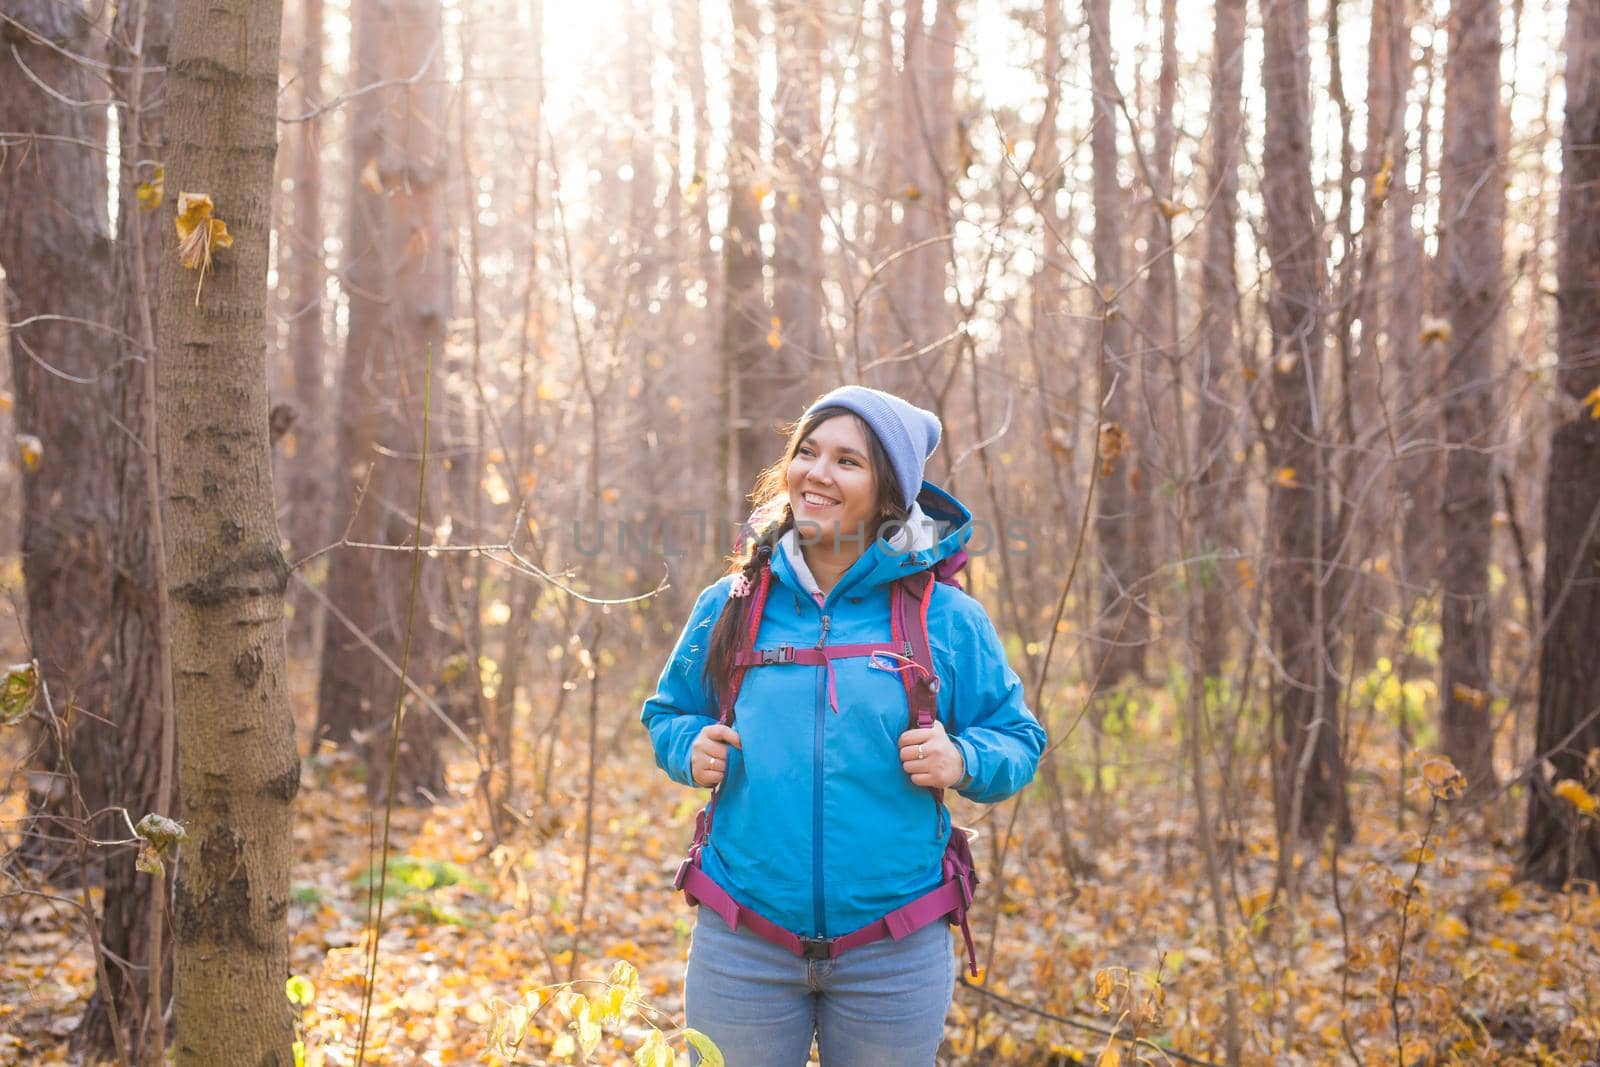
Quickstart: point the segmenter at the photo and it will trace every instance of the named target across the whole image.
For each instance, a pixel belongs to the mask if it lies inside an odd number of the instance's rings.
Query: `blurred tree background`
[[[1600,0],[1259,0],[997,3],[974,0],[283,0],[276,87],[264,62],[248,104],[219,104],[206,70],[234,59],[220,30],[184,45],[178,0],[0,0],[0,432],[11,445],[0,468],[0,650],[10,667],[0,732],[0,1063],[78,1056],[161,1063],[195,930],[240,898],[181,884],[220,856],[133,826],[153,812],[264,848],[262,938],[288,936],[287,967],[320,987],[274,1003],[314,1062],[613,1062],[670,1062],[688,918],[668,887],[698,799],[656,775],[635,716],[699,588],[718,575],[784,424],[821,391],[852,381],[890,389],[940,413],[947,435],[928,472],[978,515],[967,585],[993,615],[1053,742],[1035,786],[998,809],[961,814],[981,827],[983,981],[958,989],[945,1053],[951,1064],[1056,1064],[1166,1055],[1213,1063],[1594,1062],[1600,1043],[1600,307]],[[182,731],[294,719],[300,795],[246,731],[201,755]],[[178,188],[195,143],[171,116],[220,115],[210,189]],[[242,796],[294,799],[295,836],[261,837]],[[234,641],[281,597],[288,654]],[[197,696],[198,660],[227,648],[234,697]],[[605,1041],[574,996],[632,987],[650,1008],[595,1009]],[[277,153],[224,120],[276,107]],[[185,193],[207,193],[234,244],[183,212]],[[250,497],[270,468],[280,546]],[[233,343],[200,370],[168,353]],[[239,610],[197,642],[195,611]],[[270,170],[270,219],[246,191]]]

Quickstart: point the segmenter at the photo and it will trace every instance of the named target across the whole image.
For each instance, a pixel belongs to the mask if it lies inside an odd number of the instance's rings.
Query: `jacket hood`
[[[867,590],[890,583],[910,573],[926,569],[961,552],[973,534],[971,511],[949,492],[925,480],[905,522],[888,536],[876,539],[840,578],[832,593]],[[773,561],[774,576],[803,592],[815,596],[821,592],[803,557],[797,530],[790,530],[779,542]]]

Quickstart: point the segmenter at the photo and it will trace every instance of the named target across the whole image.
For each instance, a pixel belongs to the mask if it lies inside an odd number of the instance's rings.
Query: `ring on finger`
[[[917,747],[917,755],[919,760],[924,759],[924,754],[923,745],[919,744]]]

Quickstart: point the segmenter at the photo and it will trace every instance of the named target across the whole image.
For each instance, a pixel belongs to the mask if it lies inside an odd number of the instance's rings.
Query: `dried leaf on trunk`
[[[38,693],[38,679],[34,665],[30,662],[8,667],[3,681],[0,685],[0,725],[11,725],[23,720],[31,711]]]
[[[180,263],[187,269],[200,271],[200,281],[197,285],[195,304],[199,305],[201,291],[206,271],[210,268],[214,249],[230,247],[234,241],[224,222],[212,215],[214,206],[209,194],[180,193],[175,226],[178,234]]]

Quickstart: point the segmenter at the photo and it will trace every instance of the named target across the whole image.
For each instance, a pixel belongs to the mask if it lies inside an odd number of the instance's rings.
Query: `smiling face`
[[[787,467],[785,480],[794,517],[802,538],[830,551],[863,551],[875,535],[880,514],[879,479],[873,467],[867,427],[854,415],[839,415],[821,422],[799,441]]]

